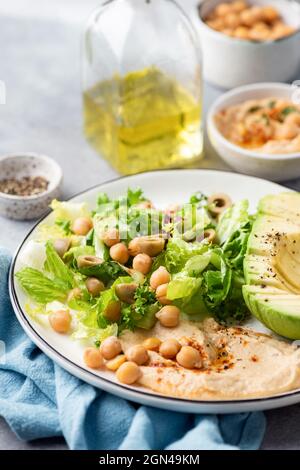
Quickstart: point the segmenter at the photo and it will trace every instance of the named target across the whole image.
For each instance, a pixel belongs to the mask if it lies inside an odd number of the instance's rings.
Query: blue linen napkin
[[[8,294],[7,279],[10,261],[10,254],[0,247],[0,340],[4,341],[6,349],[5,361],[0,359],[0,413],[20,439],[29,440],[46,437],[63,435],[71,449],[85,449],[108,450],[113,449],[130,450],[134,449],[149,450],[169,449],[184,450],[255,449],[259,448],[265,431],[265,418],[261,412],[229,415],[193,415],[166,411],[134,404],[92,387],[73,376],[54,363],[35,346],[23,331],[13,311]]]

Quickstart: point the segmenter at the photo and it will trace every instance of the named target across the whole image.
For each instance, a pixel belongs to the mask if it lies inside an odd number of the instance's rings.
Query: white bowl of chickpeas
[[[265,82],[274,81],[283,82],[295,78],[300,66],[300,4],[292,0],[245,0],[204,0],[198,7],[195,22],[200,34],[204,58],[204,77],[213,84],[225,88],[231,88],[255,82]]]
[[[279,83],[259,83],[236,88],[224,94],[214,102],[209,111],[207,121],[208,134],[213,147],[222,159],[230,166],[239,172],[276,181],[282,181],[296,178],[300,176],[300,104],[297,89],[290,85]]]

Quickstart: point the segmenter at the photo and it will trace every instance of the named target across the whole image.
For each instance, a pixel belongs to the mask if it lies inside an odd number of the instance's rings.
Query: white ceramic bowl
[[[251,5],[274,5],[280,12],[286,23],[298,29],[294,34],[284,38],[262,42],[257,42],[233,38],[214,30],[205,24],[202,19],[220,3],[229,0],[204,0],[199,6],[194,7],[193,22],[200,36],[204,61],[204,76],[209,82],[223,88],[231,88],[255,82],[284,82],[295,78],[300,66],[300,4],[293,0],[247,0]]]
[[[207,128],[209,137],[212,145],[221,158],[229,165],[236,170],[245,174],[261,177],[275,181],[282,181],[296,178],[300,176],[300,153],[276,154],[264,154],[243,148],[230,142],[220,133],[215,124],[214,117],[217,112],[229,106],[238,104],[250,99],[260,99],[268,97],[278,97],[293,100],[295,89],[290,85],[278,83],[261,83],[240,87],[224,94],[214,102],[209,111],[207,119]]]
[[[27,176],[43,176],[49,183],[47,190],[39,194],[30,196],[20,196],[10,195],[0,192],[0,215],[13,219],[24,220],[32,219],[40,217],[48,210],[50,202],[55,198],[59,197],[61,191],[62,181],[62,171],[60,167],[55,161],[48,157],[43,155],[32,153],[24,153],[20,154],[8,155],[0,157],[0,180],[12,178],[18,179]]]

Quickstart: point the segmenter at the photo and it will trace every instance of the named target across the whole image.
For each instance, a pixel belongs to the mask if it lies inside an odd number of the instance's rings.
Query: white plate
[[[26,237],[16,254],[11,267],[10,276],[10,292],[12,303],[18,319],[25,331],[41,350],[62,367],[82,380],[113,394],[142,404],[176,411],[198,413],[227,413],[275,408],[289,405],[300,402],[300,390],[265,398],[225,401],[207,401],[172,398],[156,394],[141,387],[133,386],[125,386],[117,383],[113,373],[106,371],[96,371],[88,369],[84,364],[82,358],[83,345],[78,342],[72,341],[66,336],[56,334],[49,328],[34,322],[26,315],[24,308],[26,297],[14,279],[14,273],[20,269],[20,255],[30,239],[34,238],[40,221]],[[259,199],[267,194],[275,194],[287,189],[275,184],[261,179],[225,172],[206,170],[170,170],[145,173],[116,180],[100,185],[76,196],[71,200],[79,202],[86,201],[93,209],[99,192],[107,192],[110,197],[116,197],[125,193],[128,187],[142,187],[147,197],[151,198],[156,206],[165,206],[171,202],[180,203],[187,201],[192,193],[200,190],[207,194],[221,191],[227,193],[236,201],[245,198],[249,199],[251,211],[255,211]],[[257,320],[251,320],[251,326],[260,331],[266,331]],[[51,220],[51,214],[42,221]]]

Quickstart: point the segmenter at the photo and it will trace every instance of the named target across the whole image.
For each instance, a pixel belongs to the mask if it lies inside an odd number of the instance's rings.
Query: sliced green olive
[[[120,319],[121,311],[121,302],[116,300],[112,300],[107,306],[103,312],[103,316],[108,320],[114,322],[118,321]]]
[[[223,193],[218,193],[211,195],[208,199],[208,205],[209,211],[212,215],[216,217],[218,216],[228,208],[232,206],[232,202],[229,196]]]
[[[64,238],[60,239],[57,239],[53,241],[53,246],[58,255],[62,258],[63,258],[64,254],[67,252],[71,244],[71,240],[68,238]]]
[[[133,283],[124,283],[116,285],[115,290],[116,294],[121,301],[126,303],[131,304],[134,302],[134,298],[135,292],[137,288],[137,284]]]
[[[216,231],[213,229],[206,229],[204,232],[204,239],[210,243],[214,241],[216,238]]]
[[[82,255],[84,256],[80,256],[77,258],[77,262],[78,268],[89,267],[98,265],[104,262],[103,261],[102,259],[95,256],[89,255]]]
[[[156,236],[147,236],[137,237],[130,241],[128,248],[129,253],[132,257],[142,253],[146,254],[151,257],[157,256],[159,254],[163,251],[165,244],[165,239],[158,235]]]

